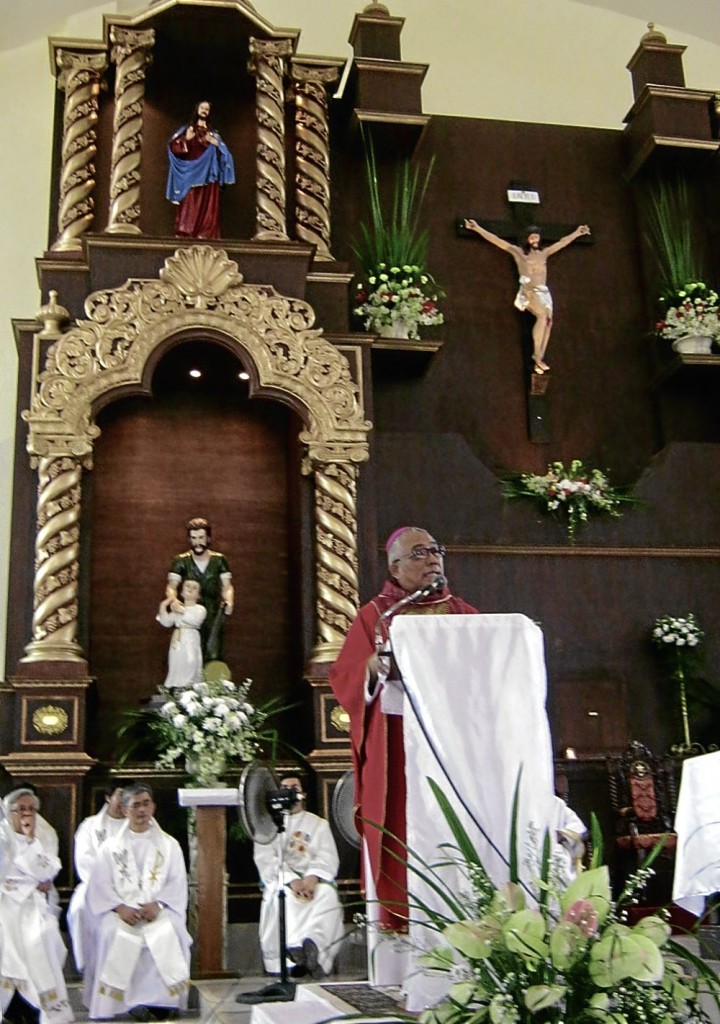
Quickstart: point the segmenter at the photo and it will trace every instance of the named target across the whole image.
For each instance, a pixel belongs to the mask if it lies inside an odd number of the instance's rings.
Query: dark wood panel
[[[239,366],[226,351],[198,343],[171,351],[156,373],[154,400],[128,399],[107,408],[100,418],[103,433],[96,446],[88,537],[90,546],[88,653],[98,692],[93,748],[105,757],[112,751],[119,712],[146,698],[165,677],[169,632],[154,621],[172,555],[187,548],[183,525],[193,514],[208,517],[213,527],[212,545],[229,557],[236,593],[236,608],[225,627],[225,656],[236,680],[253,677],[255,700],[287,692],[298,672],[299,658],[292,641],[295,633],[293,587],[288,568],[294,525],[288,522],[287,437],[290,412],[278,403],[250,402],[237,376]],[[186,374],[191,362],[203,368],[204,378],[194,383]]]

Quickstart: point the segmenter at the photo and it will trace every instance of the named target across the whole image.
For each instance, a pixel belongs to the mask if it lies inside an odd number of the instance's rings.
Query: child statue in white
[[[200,583],[194,580],[185,580],[182,584],[180,595],[183,599],[169,597],[162,601],[156,619],[164,626],[169,628],[174,627],[168,654],[168,673],[163,685],[166,689],[185,688],[201,681],[202,677],[203,663],[200,629],[206,617],[206,608],[198,603],[201,590]]]

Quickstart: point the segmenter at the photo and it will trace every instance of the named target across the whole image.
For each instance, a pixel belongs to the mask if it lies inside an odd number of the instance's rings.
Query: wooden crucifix
[[[464,235],[476,234],[512,256],[518,269],[519,285],[514,305],[524,314],[522,336],[526,377],[529,381],[528,398],[528,428],[530,440],[539,443],[551,441],[549,406],[547,397],[549,365],[545,358],[551,330],[553,310],[552,297],[547,284],[547,259],[579,238],[587,239],[591,232],[586,224],[572,230],[560,225],[529,225],[528,204],[539,206],[539,194],[525,183],[512,182],[506,190],[513,220],[503,222],[488,222],[483,227],[473,218],[463,218],[457,222],[458,233]],[[542,247],[542,240],[550,243]]]

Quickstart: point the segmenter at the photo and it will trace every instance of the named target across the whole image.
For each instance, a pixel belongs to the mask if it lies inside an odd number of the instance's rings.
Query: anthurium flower
[[[589,937],[597,930],[598,922],[598,915],[594,905],[589,899],[580,899],[571,904],[565,911],[563,915],[564,920],[577,926],[585,937]]]

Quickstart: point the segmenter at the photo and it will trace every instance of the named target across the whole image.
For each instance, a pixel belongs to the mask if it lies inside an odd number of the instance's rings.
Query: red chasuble
[[[406,838],[406,788],[402,716],[384,714],[381,710],[379,695],[370,705],[365,703],[364,686],[367,660],[375,650],[375,629],[380,616],[408,593],[387,579],[380,594],[361,608],[349,631],[339,656],[331,671],[329,681],[335,695],[350,716],[352,753],[355,778],[355,801],[358,830],[365,840],[378,899],[381,904],[381,922],[396,930],[406,930],[408,916],[405,842]],[[477,609],[445,591],[405,607],[398,614],[477,614]],[[383,637],[387,640],[387,621],[383,628]],[[392,833],[392,837],[384,834],[381,827]]]

